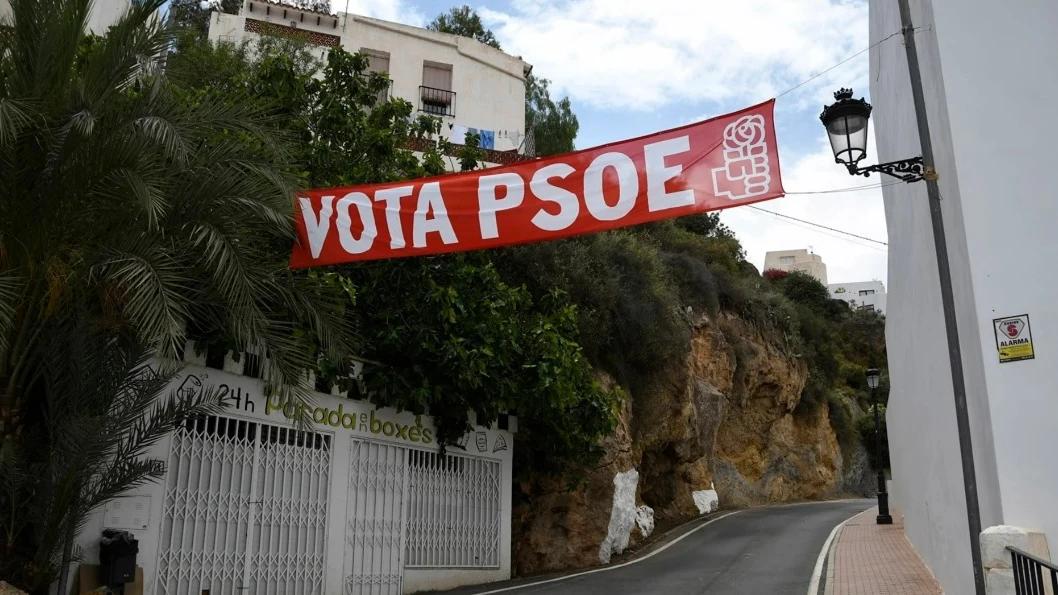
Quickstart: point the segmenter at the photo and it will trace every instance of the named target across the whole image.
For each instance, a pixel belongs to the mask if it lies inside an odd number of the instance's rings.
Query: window
[[[865,305],[861,306],[861,310],[863,310],[869,312],[874,312],[875,310],[875,306],[870,304]]]
[[[361,52],[365,54],[368,59],[368,73],[379,73],[385,75],[387,79],[389,78],[390,56],[388,52],[361,47]],[[378,93],[378,103],[384,103],[389,100],[392,87],[392,79],[389,86]]]
[[[420,110],[434,115],[455,116],[455,94],[452,90],[452,65],[428,61],[423,62],[423,82],[420,88]]]
[[[374,73],[382,73],[388,75],[390,64],[390,53],[367,48],[361,48],[361,52],[365,54],[369,60],[368,71]]]
[[[875,294],[875,290],[861,290],[858,292],[860,296],[874,295]]]
[[[784,256],[780,257],[780,264],[785,265],[790,265],[794,264],[795,258],[792,256]]]

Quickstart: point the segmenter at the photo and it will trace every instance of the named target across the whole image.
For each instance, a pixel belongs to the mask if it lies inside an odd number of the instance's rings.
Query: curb
[[[833,529],[821,549],[813,575],[806,595],[833,595],[833,585],[835,577],[834,562],[836,546],[845,525],[853,519],[864,513],[861,511],[838,524]]]

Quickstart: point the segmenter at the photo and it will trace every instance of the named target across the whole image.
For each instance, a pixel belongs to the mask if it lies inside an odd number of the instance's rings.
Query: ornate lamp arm
[[[924,169],[922,157],[915,157],[909,159],[872,165],[859,168],[854,165],[847,165],[850,174],[855,175],[862,175],[869,178],[870,173],[875,172],[883,173],[909,183],[924,180]]]

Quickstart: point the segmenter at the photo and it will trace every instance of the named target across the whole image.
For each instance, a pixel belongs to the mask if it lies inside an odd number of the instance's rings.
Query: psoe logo
[[[725,128],[723,146],[724,166],[712,169],[714,193],[718,197],[725,196],[732,200],[742,200],[766,194],[771,188],[770,162],[766,139],[766,123],[764,117],[758,114],[743,116]]]

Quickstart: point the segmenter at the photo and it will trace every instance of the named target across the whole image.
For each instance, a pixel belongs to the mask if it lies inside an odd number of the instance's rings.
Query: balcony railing
[[[456,100],[456,93],[452,91],[424,86],[420,86],[420,95],[419,110],[432,115],[443,116],[455,116]]]
[[[1015,590],[1017,595],[1049,595],[1053,593],[1058,593],[1058,566],[1016,548],[1008,546],[1007,549],[1011,554]],[[1047,589],[1049,583],[1050,590]]]

